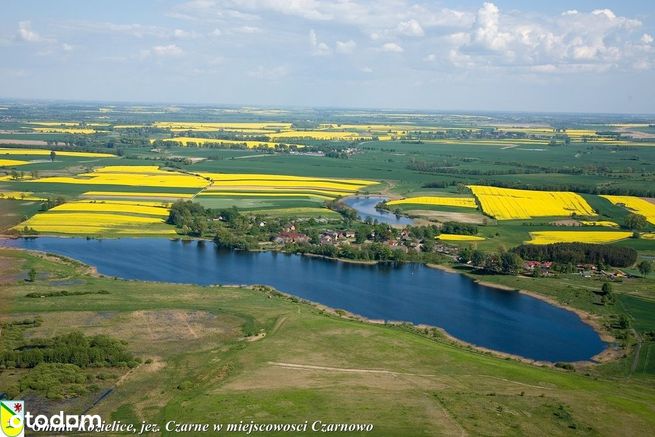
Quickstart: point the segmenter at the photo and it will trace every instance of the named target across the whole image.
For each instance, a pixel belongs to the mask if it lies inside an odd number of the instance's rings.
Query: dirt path
[[[187,314],[183,314],[183,318],[187,328],[191,335],[194,339],[198,339],[199,337],[198,335],[192,327],[189,322],[189,319]]]
[[[17,139],[0,139],[0,144],[22,145],[39,146],[45,146],[48,144],[47,141],[39,140]]]
[[[352,373],[379,374],[383,374],[395,376],[409,376],[432,377],[436,377],[440,375],[428,374],[417,374],[393,371],[381,369],[370,369],[348,368],[321,366],[297,364],[293,363],[277,362],[268,362],[269,365],[293,369],[316,370],[320,370],[337,372]]]
[[[269,335],[272,335],[276,333],[282,326],[285,322],[286,322],[287,318],[286,316],[280,316],[276,321],[272,329],[271,330]]]

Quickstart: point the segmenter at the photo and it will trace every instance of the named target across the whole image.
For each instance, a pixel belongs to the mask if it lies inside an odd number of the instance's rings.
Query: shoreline
[[[429,263],[419,263],[427,267],[453,274],[461,274],[481,286],[507,291],[518,292],[540,300],[561,309],[575,313],[581,321],[591,327],[594,331],[605,344],[605,348],[600,352],[587,360],[570,362],[576,364],[598,364],[613,361],[622,354],[623,349],[616,350],[611,348],[611,343],[617,341],[598,321],[592,314],[560,303],[554,299],[529,290],[520,289],[475,278],[471,274],[457,270],[449,266]],[[451,335],[443,327],[423,324],[417,324],[405,321],[376,320],[342,309],[330,307],[320,303],[312,301],[278,290],[271,286],[264,284],[214,284],[206,286],[229,286],[250,288],[257,287],[265,287],[289,298],[295,299],[343,318],[362,321],[368,323],[390,325],[408,324],[416,328],[435,328],[447,339],[462,347],[471,349],[503,358],[512,358],[525,363],[554,366],[555,362],[538,360],[487,348],[467,342]],[[54,256],[86,268],[89,275],[104,277],[114,277],[98,273],[96,267],[70,257],[48,252],[9,246],[5,248],[16,250],[22,250],[33,253],[43,257]],[[379,261],[363,261],[334,258],[316,254],[302,253],[297,255],[361,265],[377,265]],[[189,238],[184,241],[211,241],[203,238]],[[286,252],[279,250],[267,249],[271,251],[293,254],[292,252]],[[9,239],[26,238],[39,238],[37,237],[14,237]],[[139,282],[162,282],[156,281],[133,280]],[[132,280],[118,277],[123,280],[132,281]],[[63,237],[67,238],[83,238],[81,237]],[[187,284],[189,285],[204,286],[197,284]],[[179,237],[172,240],[181,240]],[[0,239],[6,237],[0,235]],[[130,238],[141,238],[139,237],[126,237]]]

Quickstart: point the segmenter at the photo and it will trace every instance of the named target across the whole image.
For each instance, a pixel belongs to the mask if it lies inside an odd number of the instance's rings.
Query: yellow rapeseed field
[[[601,195],[615,205],[622,205],[633,212],[645,216],[650,223],[655,224],[655,204],[639,197],[629,196]]]
[[[90,185],[106,185],[156,187],[202,188],[210,184],[209,182],[201,177],[174,171],[160,171],[151,167],[142,167],[140,171],[126,171],[123,166],[107,166],[96,171],[79,175],[74,177],[46,177],[34,180],[33,183],[45,182],[46,183],[60,183]]]
[[[153,174],[169,174],[170,172],[161,169],[157,166],[142,166],[117,165],[111,166],[100,167],[94,170],[98,173],[130,173]]]
[[[355,132],[337,131],[304,130],[292,131],[288,131],[266,134],[272,140],[284,138],[307,138],[321,140],[351,140],[361,138],[369,138],[373,137],[369,134],[365,135],[361,135]]]
[[[494,187],[490,186],[468,185],[481,204],[483,212],[499,220],[526,219],[535,217],[583,215],[588,216],[596,214],[591,207],[580,195],[570,192],[522,190]]]
[[[26,148],[0,148],[0,155],[24,155],[47,156],[51,155],[51,150]],[[61,151],[57,150],[55,152],[57,156],[80,157],[89,157],[112,158],[117,158],[116,155],[105,153],[85,152],[67,151]]]
[[[31,163],[28,161],[17,160],[7,159],[0,159],[0,167],[18,166],[27,164]]]
[[[481,241],[486,239],[480,236],[470,235],[448,234],[441,234],[435,238],[445,241]]]
[[[418,196],[416,197],[411,197],[387,202],[387,205],[415,204],[430,205],[451,206],[467,208],[477,208],[474,198],[458,197],[449,197],[427,196]]]
[[[199,175],[213,181],[211,189],[225,189],[247,191],[252,191],[253,188],[264,189],[285,189],[286,191],[314,189],[335,192],[341,195],[353,193],[367,186],[377,183],[369,180],[349,179],[317,178],[283,175],[251,174],[199,173]]]
[[[48,210],[51,212],[98,212],[125,213],[151,216],[167,217],[170,209],[155,202],[138,202],[120,201],[84,200],[65,203]]]
[[[35,230],[40,233],[72,234],[78,235],[101,234],[132,234],[136,235],[153,234],[175,235],[176,233],[173,227],[164,223],[169,211],[168,207],[154,202],[126,201],[96,201],[82,200],[59,205],[43,213],[39,213],[14,228],[20,230],[26,226]]]
[[[563,242],[572,242],[593,243],[597,244],[604,243],[609,243],[632,237],[632,232],[626,231],[536,231],[530,233],[531,240],[526,243],[539,245]]]

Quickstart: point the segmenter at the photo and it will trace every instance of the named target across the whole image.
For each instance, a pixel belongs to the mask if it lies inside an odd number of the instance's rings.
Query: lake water
[[[359,218],[363,221],[369,218],[380,223],[403,225],[413,224],[413,220],[404,216],[397,216],[394,214],[389,212],[375,209],[375,206],[388,198],[380,196],[353,196],[342,199],[343,203],[354,209],[358,212]]]
[[[153,238],[92,240],[77,238],[40,237],[32,239],[0,240],[0,245],[51,252],[74,258],[96,267],[100,273],[129,279],[200,284],[266,284],[293,295],[335,308],[340,308],[373,319],[404,321],[441,327],[457,338],[483,347],[539,360],[558,361],[586,360],[603,350],[604,344],[595,331],[575,314],[524,294],[481,286],[463,275],[436,270],[418,264],[388,265],[361,265],[273,252],[242,252],[217,249],[212,242],[187,242]]]

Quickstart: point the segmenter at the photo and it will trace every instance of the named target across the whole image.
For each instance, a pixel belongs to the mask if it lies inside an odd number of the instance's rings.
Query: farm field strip
[[[141,215],[149,215],[161,217],[167,217],[169,213],[169,209],[161,204],[154,202],[140,202],[136,201],[132,202],[126,201],[104,201],[82,200],[80,201],[75,201],[62,204],[50,209],[48,212],[58,213],[59,212],[78,212],[101,213],[109,212],[110,213],[123,213]]]
[[[93,172],[81,174],[74,177],[65,176],[45,177],[30,182],[33,183],[65,183],[70,184],[93,185],[134,186],[155,187],[198,188],[203,188],[209,185],[209,181],[201,177],[173,171],[143,170],[140,172],[122,171],[120,165],[116,170],[109,166]]]
[[[340,179],[299,177],[287,175],[240,174],[198,173],[199,175],[212,181],[212,185],[207,191],[209,192],[222,189],[245,191],[250,191],[263,189],[268,190],[282,189],[288,191],[313,191],[317,194],[327,195],[327,192],[336,194],[336,197],[354,193],[363,188],[378,183],[374,181],[351,179]],[[324,191],[324,193],[320,193],[316,190]]]
[[[531,240],[525,243],[540,245],[558,243],[574,242],[593,243],[599,244],[604,243],[611,243],[632,237],[632,232],[626,231],[536,231],[530,233]]]
[[[400,205],[405,204],[428,205],[452,206],[466,208],[478,208],[474,198],[464,197],[450,197],[428,196],[419,196],[417,197],[410,197],[398,200],[387,201],[387,205]]]
[[[441,234],[436,237],[436,239],[446,241],[482,241],[486,238],[479,236],[471,235],[449,234]]]
[[[582,215],[589,216],[595,215],[595,211],[580,195],[570,192],[522,190],[475,185],[468,186],[477,198],[482,207],[483,212],[499,220],[526,219],[538,217]]]
[[[19,230],[28,227],[40,233],[75,234],[153,234],[176,235],[173,227],[165,224],[169,209],[162,206],[153,206],[142,202],[114,201],[109,202],[81,200],[59,205],[45,212],[38,213],[24,222],[14,227]]]
[[[184,146],[194,143],[198,145],[214,144],[221,145],[219,144],[236,145],[246,145],[247,148],[255,148],[260,147],[275,148],[280,142],[245,140],[212,139],[212,138],[182,137],[175,137],[173,138],[168,138],[162,139],[162,141],[169,142],[177,142]],[[303,148],[303,145],[294,144],[295,147],[299,148]],[[287,144],[285,141],[281,144]]]
[[[363,188],[378,183],[374,181],[355,179],[317,178],[287,175],[251,174],[200,173],[197,175],[212,181],[211,185],[198,194],[197,198],[205,200],[214,199],[234,199],[234,203],[241,203],[245,199],[251,199],[253,209],[260,209],[265,205],[267,211],[274,209],[282,214],[288,214],[294,211],[300,215],[330,214],[327,208],[314,208],[306,209],[307,201],[325,201],[351,195]],[[302,202],[297,205],[289,206],[289,203]]]
[[[27,164],[31,164],[30,163],[29,161],[18,160],[8,159],[0,159],[0,167],[10,167],[23,165]]]
[[[191,130],[219,130],[223,129],[242,130],[268,130],[272,131],[281,130],[287,130],[292,128],[292,123],[284,122],[156,122],[152,125],[157,128],[168,129]]]
[[[199,194],[198,197],[210,197],[214,196],[235,197],[304,197],[309,198],[311,197],[328,200],[334,199],[335,197],[309,193],[262,193],[242,191],[224,192],[216,191],[214,192],[204,192]]]
[[[77,134],[81,134],[85,135],[90,134],[95,134],[97,130],[88,128],[68,128],[46,127],[37,127],[32,130],[43,133],[54,133]]]
[[[290,189],[286,187],[264,187],[242,186],[216,186],[212,185],[202,192],[201,195],[221,195],[226,192],[246,192],[258,195],[274,194],[274,195],[299,193],[302,194],[314,194],[334,198],[345,196],[352,194],[352,191],[342,191],[332,190],[292,188]]]
[[[292,131],[288,131],[266,134],[271,140],[276,140],[282,138],[306,138],[320,140],[352,140],[361,138],[368,139],[373,139],[371,134],[362,135],[356,132],[338,131],[308,130],[294,130]]]
[[[25,155],[46,156],[50,156],[51,150],[46,149],[18,148],[0,148],[0,156],[5,155]],[[118,156],[106,153],[86,152],[81,152],[60,150],[56,150],[55,152],[57,156],[76,157],[87,157],[110,158],[116,158]]]
[[[119,192],[115,191],[87,191],[82,194],[82,197],[89,198],[103,198],[107,197],[112,198],[140,198],[147,199],[145,198],[154,199],[190,199],[195,196],[195,194],[185,193],[176,193],[154,192],[131,192],[123,191]]]
[[[641,198],[632,196],[602,195],[601,196],[614,204],[619,206],[623,205],[627,209],[635,213],[645,216],[648,221],[652,224],[655,224],[655,204]]]

